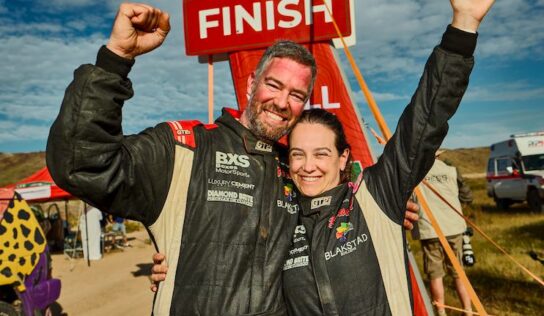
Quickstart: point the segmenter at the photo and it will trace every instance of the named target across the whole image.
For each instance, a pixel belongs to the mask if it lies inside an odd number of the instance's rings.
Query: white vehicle
[[[487,168],[487,192],[488,196],[493,197],[499,209],[506,209],[513,203],[527,201],[529,206],[532,211],[542,211],[544,203],[544,131],[531,133],[511,135],[511,139],[496,143],[491,146],[491,150]]]

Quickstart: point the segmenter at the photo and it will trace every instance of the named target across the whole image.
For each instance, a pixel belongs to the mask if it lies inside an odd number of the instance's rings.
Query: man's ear
[[[247,83],[246,91],[248,99],[251,94],[253,89],[253,85],[255,84],[255,72],[253,72],[248,76]]]

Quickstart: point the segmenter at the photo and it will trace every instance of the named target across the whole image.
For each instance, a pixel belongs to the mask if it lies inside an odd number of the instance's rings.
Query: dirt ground
[[[152,306],[153,294],[149,289],[150,282],[149,278],[151,265],[151,257],[154,252],[153,246],[147,242],[148,236],[146,230],[142,230],[128,234],[130,242],[132,246],[123,250],[113,250],[103,256],[101,260],[91,262],[89,267],[83,258],[69,260],[64,254],[53,254],[53,277],[61,279],[62,287],[60,297],[53,309],[53,315],[73,315],[77,316],[92,315],[150,315]]]

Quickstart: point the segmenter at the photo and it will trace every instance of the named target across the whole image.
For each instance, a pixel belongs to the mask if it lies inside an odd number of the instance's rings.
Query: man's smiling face
[[[306,101],[310,92],[309,90],[312,78],[311,68],[288,58],[273,58],[268,65],[259,78],[255,78],[254,73],[248,80],[248,92],[250,96],[248,104],[241,121],[243,125],[249,129],[259,137],[271,141],[276,141],[291,130],[303,110]]]

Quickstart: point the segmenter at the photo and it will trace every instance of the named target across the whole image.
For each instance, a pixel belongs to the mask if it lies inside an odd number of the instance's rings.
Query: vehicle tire
[[[18,316],[22,315],[14,306],[5,302],[0,301],[0,316]]]
[[[539,195],[538,191],[534,189],[528,192],[527,197],[527,202],[531,211],[534,212],[541,212],[542,210],[543,202]]]
[[[496,197],[494,198],[497,208],[500,210],[507,210],[512,203],[511,200],[507,199],[501,199]]]

